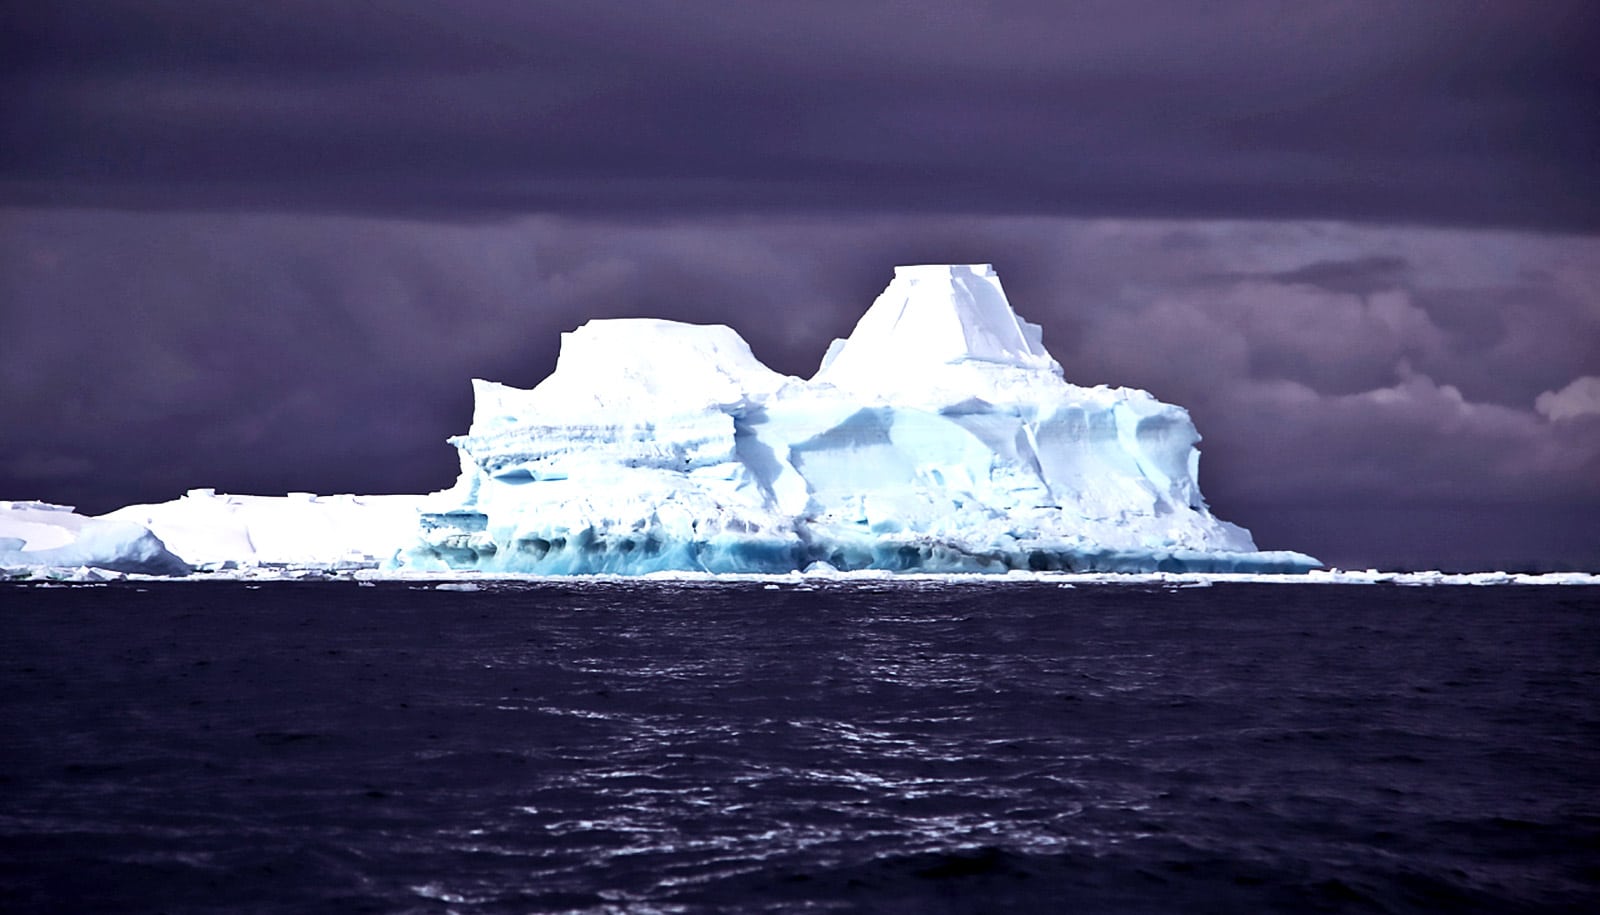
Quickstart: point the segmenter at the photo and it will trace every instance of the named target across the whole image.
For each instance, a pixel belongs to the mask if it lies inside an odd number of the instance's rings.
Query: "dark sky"
[[[1202,486],[1217,513],[1252,528],[1263,548],[1302,548],[1343,566],[1600,565],[1600,54],[1600,6],[1592,2],[872,3],[649,2],[91,2],[6,5],[0,20],[0,498],[45,498],[96,512],[205,485],[236,492],[426,491],[450,484],[456,463],[443,437],[466,429],[474,375],[530,387],[552,368],[559,333],[595,316],[651,315],[731,324],[773,368],[809,376],[831,337],[845,334],[901,262],[995,262],[1019,312],[1045,326],[1046,343],[1075,382],[1137,385],[1190,408],[1205,439]]]

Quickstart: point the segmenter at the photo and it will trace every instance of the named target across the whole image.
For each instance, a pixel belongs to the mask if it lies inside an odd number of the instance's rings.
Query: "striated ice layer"
[[[474,420],[467,434],[451,440],[460,453],[462,476],[422,518],[421,542],[403,553],[398,566],[421,571],[465,570],[541,574],[646,574],[656,572],[779,573],[811,567],[925,572],[1120,571],[1296,572],[1319,565],[1303,553],[1257,551],[1247,531],[1211,516],[1197,484],[1199,438],[1186,411],[1137,390],[1071,386],[1043,345],[1039,328],[1015,315],[992,268],[986,265],[903,266],[847,339],[835,342],[813,380],[772,373],[731,328],[648,319],[598,320],[565,335],[555,373],[530,392],[477,380]]]

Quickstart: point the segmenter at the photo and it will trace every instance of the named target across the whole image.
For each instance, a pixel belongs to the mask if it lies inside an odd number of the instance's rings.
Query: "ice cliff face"
[[[731,328],[646,319],[596,320],[564,336],[555,373],[531,391],[475,380],[476,407],[469,433],[451,440],[460,452],[462,474],[440,510],[422,515],[422,543],[403,556],[410,568],[548,573],[667,571],[780,572],[824,562],[841,569],[999,572],[1007,569],[1293,571],[1317,565],[1301,553],[1258,553],[1247,532],[1210,515],[1197,486],[1198,437],[1187,413],[1138,390],[1074,387],[1043,346],[1040,328],[1017,317],[989,265],[903,266],[846,340],[834,342],[811,381],[775,374]]]

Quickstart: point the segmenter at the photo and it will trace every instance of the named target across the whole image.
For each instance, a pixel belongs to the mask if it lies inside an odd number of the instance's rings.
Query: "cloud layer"
[[[994,214],[1355,218],[1428,223],[1484,223],[1589,229],[1600,227],[1600,125],[1594,117],[1600,9],[1585,0],[1516,4],[1420,4],[1406,0],[1068,3],[1050,0],[757,4],[726,0],[613,4],[395,1],[375,6],[284,0],[243,11],[223,0],[17,4],[0,19],[5,138],[0,157],[0,202],[143,207],[263,208],[471,215],[529,212],[881,211],[885,209]]]

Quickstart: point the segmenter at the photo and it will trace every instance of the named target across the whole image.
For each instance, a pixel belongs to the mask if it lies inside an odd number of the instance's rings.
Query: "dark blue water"
[[[0,909],[7,911],[511,912],[838,911],[881,912],[1600,912],[1600,591],[1578,588],[1435,588],[1239,585],[1208,588],[835,586],[507,586],[471,593],[338,583],[214,584],[0,589]]]

